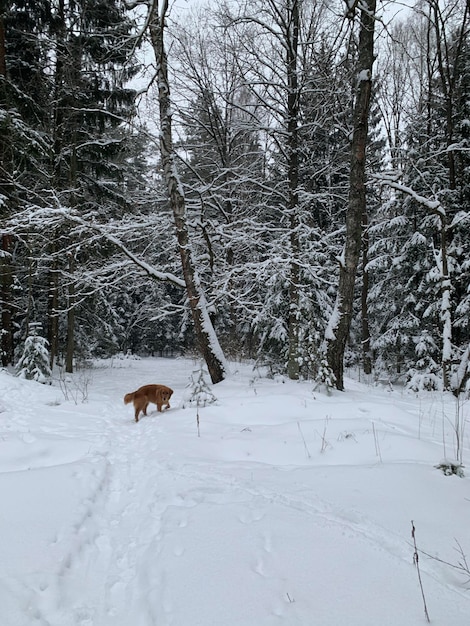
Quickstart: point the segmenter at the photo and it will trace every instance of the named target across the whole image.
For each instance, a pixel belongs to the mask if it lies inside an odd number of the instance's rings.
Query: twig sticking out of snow
[[[326,434],[328,423],[330,416],[327,415],[325,418],[324,425],[323,433],[321,439],[322,437],[322,444],[320,452],[324,453],[328,446],[330,445],[326,438]]]
[[[470,583],[470,565],[468,562],[467,557],[459,541],[455,538],[455,542],[457,546],[455,549],[459,555],[459,559],[456,563],[452,563],[430,554],[426,552],[421,549],[420,553],[431,559],[447,566],[456,570],[467,578],[464,584],[467,588]]]
[[[297,423],[298,429],[302,439],[306,453],[308,459],[312,458],[309,450],[305,439],[302,431],[301,426],[299,421],[297,421]]]
[[[382,464],[382,459],[380,445],[379,441],[375,427],[375,423],[373,421],[372,423],[373,433],[375,445],[376,455],[379,459]]]
[[[426,601],[419,567],[419,557],[418,552],[415,535],[416,531],[415,526],[413,520],[411,522],[412,527],[412,531],[411,533],[413,541],[414,550],[413,557],[413,561],[416,567],[423,601],[425,617],[428,623],[430,623],[430,619],[428,613]]]

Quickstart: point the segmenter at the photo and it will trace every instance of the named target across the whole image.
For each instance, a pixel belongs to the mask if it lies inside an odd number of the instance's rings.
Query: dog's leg
[[[142,410],[144,415],[146,416],[147,414],[147,410],[149,403],[150,402],[146,402],[144,405]]]
[[[141,400],[143,399],[141,398],[136,400],[134,404],[135,410],[135,421],[138,422],[139,420],[139,415],[142,410],[144,415],[146,415],[146,414],[145,410],[147,405],[145,404],[145,400]]]

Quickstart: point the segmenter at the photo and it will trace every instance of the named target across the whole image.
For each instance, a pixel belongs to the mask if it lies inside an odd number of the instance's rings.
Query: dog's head
[[[173,392],[172,388],[167,387],[163,387],[160,391],[160,392],[162,403],[168,403],[170,399]]]

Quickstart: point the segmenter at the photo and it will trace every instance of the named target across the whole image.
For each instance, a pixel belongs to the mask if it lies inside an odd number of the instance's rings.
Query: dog
[[[158,412],[162,412],[162,407],[170,408],[169,401],[173,393],[172,389],[164,385],[154,384],[150,384],[141,387],[135,391],[124,396],[124,402],[126,405],[133,402],[135,413],[135,421],[138,422],[140,413],[142,410],[143,415],[147,416],[147,408],[150,403],[156,404]]]

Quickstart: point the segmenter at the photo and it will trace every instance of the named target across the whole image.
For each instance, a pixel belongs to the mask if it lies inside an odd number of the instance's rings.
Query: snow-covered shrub
[[[48,347],[48,342],[45,338],[38,335],[36,327],[31,325],[30,335],[26,338],[23,353],[16,367],[18,377],[36,381],[42,383],[47,383],[51,376],[51,369],[49,363],[50,357]]]
[[[335,386],[336,379],[334,374],[329,366],[325,355],[321,360],[315,380],[314,390],[324,388],[328,395]]]
[[[435,466],[435,467],[443,472],[447,476],[455,475],[459,477],[464,477],[464,466],[458,461],[445,459]]]
[[[215,403],[217,399],[210,389],[209,385],[205,379],[202,367],[200,369],[195,371],[191,374],[190,381],[187,387],[188,389],[183,402],[183,409],[187,406],[192,406],[203,407]]]
[[[424,329],[416,343],[415,350],[417,358],[416,367],[410,368],[407,374],[407,387],[413,391],[419,391],[423,390],[430,391],[442,389],[442,373],[441,366],[436,360],[437,347],[431,334]]]

